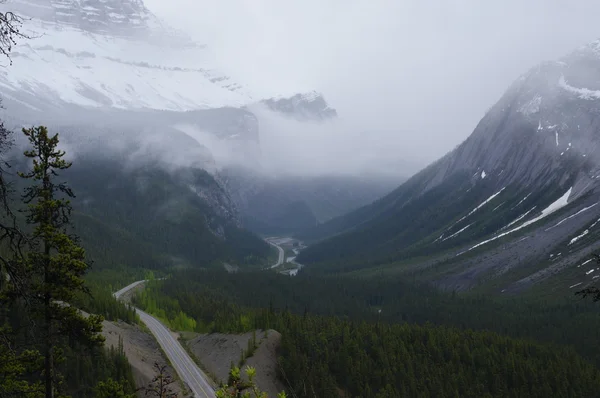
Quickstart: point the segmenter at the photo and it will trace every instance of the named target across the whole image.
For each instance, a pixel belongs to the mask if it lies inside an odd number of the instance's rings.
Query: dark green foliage
[[[27,252],[17,260],[28,279],[26,300],[34,321],[40,323],[40,345],[44,361],[45,397],[52,398],[57,394],[62,383],[60,375],[56,371],[57,365],[63,359],[64,337],[93,346],[103,343],[103,338],[100,334],[102,317],[91,315],[87,317],[79,313],[71,304],[77,293],[86,293],[83,277],[88,268],[83,248],[77,244],[76,237],[69,234],[71,206],[68,198],[75,197],[67,184],[56,182],[58,173],[71,167],[64,159],[65,152],[58,148],[58,134],[50,136],[46,127],[41,126],[22,130],[32,148],[24,152],[25,157],[31,160],[31,169],[26,172],[18,172],[19,176],[32,182],[24,189],[23,200],[27,205],[26,221],[33,229],[27,237]]]
[[[283,334],[282,365],[288,380],[298,396],[314,396],[304,391],[304,385],[318,392],[317,396],[334,396],[338,388],[352,396],[374,397],[378,396],[409,397],[508,397],[593,396],[600,386],[600,372],[571,351],[547,347],[486,332],[463,331],[458,329],[428,326],[357,323],[330,317],[298,316],[283,314],[275,325]]]
[[[123,392],[123,398],[129,398],[135,391],[135,384],[130,366],[123,352],[122,342],[117,348],[111,347],[108,350],[102,347],[96,347],[90,350],[75,344],[65,352],[66,359],[61,366],[61,372],[65,375],[66,392],[74,398],[97,398],[99,390],[110,392]],[[104,396],[114,396],[105,394]]]
[[[35,398],[49,396],[92,398],[96,396],[92,388],[98,384],[103,390],[108,388],[111,398],[119,390],[128,398],[134,389],[131,370],[123,352],[122,342],[117,349],[104,350],[100,344],[103,340],[99,334],[101,317],[81,314],[72,304],[81,304],[85,301],[90,309],[101,308],[109,316],[135,320],[134,313],[108,296],[107,285],[95,284],[91,290],[103,297],[96,302],[90,299],[89,291],[82,278],[88,269],[83,248],[78,246],[77,237],[71,234],[69,220],[71,209],[68,197],[74,197],[65,183],[55,181],[59,171],[71,167],[62,158],[65,153],[57,148],[58,136],[50,137],[44,127],[23,130],[33,147],[24,154],[30,161],[30,171],[18,174],[24,179],[16,186],[24,188],[23,201],[29,206],[17,217],[13,217],[8,206],[7,187],[4,175],[0,175],[0,200],[3,211],[0,242],[2,265],[0,269],[0,374],[0,397]],[[6,132],[0,124],[0,152],[5,150]],[[15,222],[27,222],[23,233]]]
[[[138,319],[134,309],[128,305],[114,298],[113,293],[135,281],[148,278],[152,271],[147,271],[141,268],[104,269],[93,271],[86,275],[86,285],[89,291],[88,293],[78,295],[75,299],[75,306],[87,312],[102,315],[106,320],[116,321],[120,320],[130,323],[137,323]]]
[[[87,278],[86,283],[89,288],[89,293],[85,294],[81,294],[76,297],[74,301],[74,305],[83,310],[89,313],[100,315],[106,320],[115,321],[124,321],[128,323],[138,323],[138,318],[134,309],[130,306],[120,301],[116,300],[112,293],[115,291],[108,286],[95,283]]]
[[[600,319],[597,308],[587,302],[560,300],[545,303],[521,300],[494,300],[484,297],[443,293],[426,286],[417,286],[397,280],[381,280],[299,275],[293,278],[269,273],[246,273],[230,274],[214,271],[185,271],[150,286],[156,308],[171,308],[171,312],[182,311],[197,322],[197,331],[241,333],[256,329],[275,329],[282,333],[281,379],[290,383],[297,396],[333,396],[341,390],[353,396],[376,397],[451,396],[493,397],[514,396],[592,396],[600,386],[600,375],[597,368],[583,358],[600,363],[597,341],[600,337]],[[553,345],[541,345],[531,340],[549,342]]]
[[[77,230],[95,263],[96,269],[134,267],[157,269],[192,267],[222,266],[222,261],[240,265],[261,265],[269,255],[269,246],[257,236],[236,226],[232,222],[219,215],[196,193],[188,186],[193,186],[205,195],[222,195],[222,190],[206,171],[198,169],[183,175],[152,166],[133,168],[118,160],[107,160],[92,154],[67,175],[68,180],[77,191],[80,200],[75,219]]]
[[[217,398],[268,398],[266,393],[261,391],[256,385],[254,379],[256,375],[256,368],[248,366],[245,369],[245,373],[247,377],[247,381],[242,379],[240,368],[232,366],[229,373],[229,379],[227,385],[222,386],[217,390],[215,394]],[[285,392],[281,392],[277,394],[277,398],[286,398],[287,396]]]
[[[157,287],[163,282],[161,281],[151,281],[146,282],[145,288],[133,298],[133,303],[159,319],[173,330],[182,331],[197,331],[197,324],[195,320],[187,316],[182,310],[177,300],[163,295]]]

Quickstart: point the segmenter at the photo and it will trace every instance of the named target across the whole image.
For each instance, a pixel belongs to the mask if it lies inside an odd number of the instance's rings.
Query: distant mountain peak
[[[314,90],[304,93],[299,93],[289,97],[280,96],[260,101],[271,110],[302,121],[308,120],[323,121],[337,117],[337,111],[329,106],[322,94]]]

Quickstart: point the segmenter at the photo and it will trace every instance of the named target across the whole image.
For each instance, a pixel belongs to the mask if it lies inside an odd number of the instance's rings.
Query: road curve
[[[268,237],[265,241],[278,249],[278,258],[277,262],[273,265],[268,268],[272,269],[277,267],[284,263],[284,252],[283,248],[276,244],[271,241]]]
[[[215,392],[208,382],[205,374],[197,366],[180,344],[160,321],[140,309],[135,308],[142,321],[148,327],[167,356],[180,378],[194,394],[195,397],[202,398],[216,398]],[[123,294],[129,290],[145,282],[144,280],[133,283],[114,293],[115,298],[120,299]]]

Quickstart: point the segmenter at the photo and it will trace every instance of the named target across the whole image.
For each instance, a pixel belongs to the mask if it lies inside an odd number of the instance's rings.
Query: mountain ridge
[[[306,249],[297,259],[302,263],[334,264],[331,269],[346,270],[385,267],[398,272],[419,273],[425,278],[451,289],[464,289],[512,274],[515,279],[510,282],[546,278],[556,272],[591,283],[593,274],[573,274],[568,267],[590,254],[586,246],[593,246],[590,229],[598,214],[598,192],[600,126],[594,115],[600,111],[600,96],[595,95],[598,80],[594,72],[599,70],[598,41],[580,48],[556,61],[545,62],[529,70],[513,83],[481,120],[469,137],[452,151],[417,174],[389,195],[368,206],[299,235],[304,239],[324,241]],[[546,257],[585,231],[585,246],[567,248],[560,262],[549,265]],[[495,249],[503,243],[513,245],[507,255]],[[550,228],[557,217],[564,217],[559,228]]]

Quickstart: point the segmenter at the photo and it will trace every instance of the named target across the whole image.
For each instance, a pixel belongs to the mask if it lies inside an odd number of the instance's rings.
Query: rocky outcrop
[[[323,121],[337,117],[337,111],[329,106],[325,100],[322,94],[313,91],[308,93],[300,94],[285,98],[282,97],[263,100],[262,104],[266,105],[271,110],[300,121],[305,121],[309,120],[316,121]]]
[[[35,0],[31,1],[17,0],[10,4],[16,11],[32,18],[75,28],[94,33],[107,33],[121,35],[132,35],[138,30],[148,29],[151,23],[155,24],[157,21],[140,0]]]

